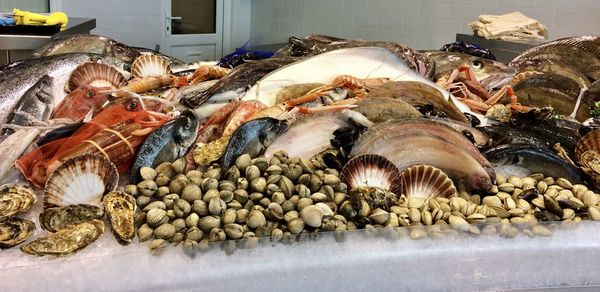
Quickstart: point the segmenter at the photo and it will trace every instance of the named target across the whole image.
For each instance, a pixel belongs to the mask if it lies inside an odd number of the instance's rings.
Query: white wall
[[[383,40],[396,41],[418,49],[438,49],[444,44],[454,41],[456,33],[472,33],[467,24],[475,20],[479,14],[502,14],[518,10],[530,17],[538,20],[548,27],[550,39],[568,36],[588,34],[599,34],[600,26],[600,1],[596,0],[325,0],[254,0],[252,6],[252,39],[262,44],[287,42],[288,35],[300,36],[312,33],[319,33],[348,38],[360,38],[370,40]]]
[[[0,0],[0,12],[6,13],[8,12],[12,12],[13,9],[16,8],[33,12],[48,12],[49,10],[48,0]]]

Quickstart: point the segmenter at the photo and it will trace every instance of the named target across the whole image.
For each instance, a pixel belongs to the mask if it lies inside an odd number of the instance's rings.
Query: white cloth
[[[473,30],[474,34],[490,39],[515,40],[543,40],[548,38],[547,28],[537,20],[530,18],[519,12],[513,12],[502,15],[479,15],[478,20],[469,24],[469,27]]]

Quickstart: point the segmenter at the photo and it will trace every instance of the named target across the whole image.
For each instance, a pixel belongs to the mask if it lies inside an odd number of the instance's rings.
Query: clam
[[[134,221],[136,205],[136,201],[132,196],[122,192],[114,191],[106,195],[103,200],[103,204],[112,227],[113,233],[120,244],[127,245],[132,241],[135,235],[135,223]]]
[[[100,219],[104,216],[104,212],[102,208],[92,205],[80,204],[82,205],[72,205],[60,207],[48,208],[41,213],[39,217],[40,224],[43,229],[50,232],[55,232],[59,230],[71,227],[78,224],[96,219]]]
[[[382,156],[374,154],[362,154],[354,157],[345,165],[340,174],[341,179],[350,189],[361,186],[366,187],[376,187],[381,188],[396,194],[400,194],[401,188],[400,175],[399,171],[393,163],[386,158]]]
[[[32,222],[24,219],[18,218],[12,218],[0,223],[0,249],[5,249],[10,248],[19,244],[25,241],[32,236],[35,229],[35,224]]]
[[[23,213],[28,211],[33,205],[37,199],[37,198],[34,192],[31,188],[23,186],[19,186],[11,184],[6,184],[1,186],[0,187],[0,222],[4,221],[17,214]]]
[[[171,70],[168,64],[164,58],[156,55],[144,54],[135,59],[132,65],[131,70],[132,77],[143,78],[143,77],[160,76],[166,76],[170,74]]]
[[[21,251],[28,254],[42,256],[47,255],[62,256],[72,254],[88,246],[102,236],[104,232],[104,223],[99,220],[93,220],[91,221],[82,223],[69,228],[60,230],[57,232],[45,237],[39,238],[21,247]]]
[[[427,165],[417,165],[408,168],[402,172],[401,176],[402,186],[402,190],[401,194],[406,197],[423,197],[427,198],[440,197],[449,197],[456,193],[457,191],[451,179],[443,172],[439,169],[435,167]]]
[[[44,205],[46,208],[50,207],[83,204],[88,204],[101,206],[102,196],[107,192],[113,191],[116,188],[119,178],[116,166],[107,158],[101,155],[88,153],[70,158],[66,160],[51,173],[46,183],[44,191]]]

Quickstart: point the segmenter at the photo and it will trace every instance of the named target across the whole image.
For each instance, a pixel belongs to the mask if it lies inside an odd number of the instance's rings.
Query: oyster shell
[[[400,194],[401,189],[400,172],[393,163],[386,158],[382,156],[374,154],[362,154],[356,156],[346,163],[340,174],[340,177],[343,182],[347,184],[350,189],[361,186],[381,188],[396,194]]]
[[[131,69],[132,77],[141,78],[145,77],[158,76],[165,76],[171,74],[171,70],[166,60],[160,56],[154,55],[144,54],[135,59],[132,65]]]
[[[83,204],[89,204],[98,206],[102,206],[101,203],[102,196],[107,192],[113,191],[116,187],[118,182],[118,174],[116,166],[108,159],[102,155],[89,153],[70,158],[66,160],[57,168],[52,173],[47,180],[44,192],[44,208],[50,207]]]
[[[10,248],[19,244],[25,241],[32,236],[35,229],[35,224],[31,221],[19,218],[12,218],[0,223],[0,249]]]
[[[39,219],[42,229],[51,232],[56,232],[59,230],[71,227],[78,224],[96,219],[100,219],[104,216],[104,212],[102,208],[92,205],[81,204],[79,205],[72,205],[60,207],[49,208],[45,210],[40,214]]]
[[[7,184],[0,186],[0,222],[2,222],[17,214],[25,212],[29,210],[37,200],[37,197],[32,189],[28,187],[11,184]]]
[[[381,208],[387,211],[390,207],[399,204],[399,195],[378,187],[359,186],[352,189],[348,192],[348,196],[352,207],[356,210],[361,210],[363,201],[367,203],[371,209]]]
[[[127,245],[131,243],[135,235],[135,225],[134,218],[136,206],[136,201],[134,197],[123,192],[114,191],[109,193],[104,197],[103,202],[107,215],[111,223],[112,230],[118,242],[123,245]]]
[[[435,167],[427,165],[415,165],[404,170],[401,175],[402,187],[402,191],[401,193],[403,197],[423,197],[427,198],[440,197],[449,197],[457,192],[453,182],[446,174],[439,169]]]
[[[72,73],[67,84],[67,90],[72,91],[83,85],[88,85],[99,88],[106,87],[116,89],[126,85],[126,79],[119,71],[109,65],[98,63],[86,63],[77,67]]]
[[[88,246],[102,236],[104,232],[104,223],[99,220],[93,220],[91,221],[82,223],[66,229],[59,230],[59,231],[48,236],[39,238],[21,247],[21,251],[31,255],[44,256],[46,255],[61,256],[72,254]]]

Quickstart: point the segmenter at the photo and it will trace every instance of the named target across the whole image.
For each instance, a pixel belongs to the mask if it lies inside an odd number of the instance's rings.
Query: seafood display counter
[[[51,36],[43,35],[30,35],[8,34],[0,34],[0,65],[5,64],[19,60],[30,58],[33,51],[45,45],[51,41],[66,35],[83,34],[89,34],[91,30],[96,27],[96,20],[89,18],[80,18],[74,17],[69,19],[69,23],[65,29]]]

